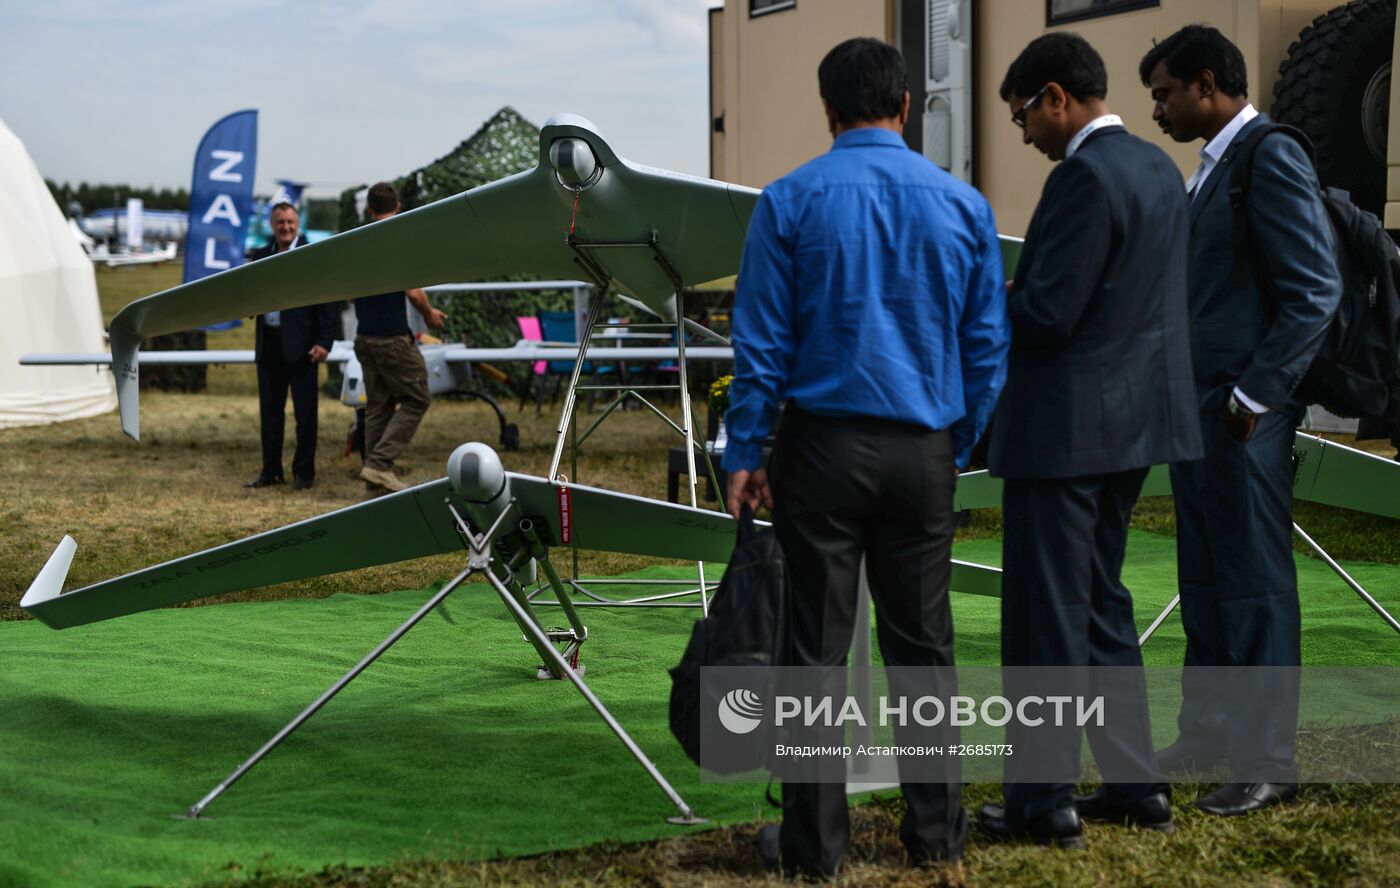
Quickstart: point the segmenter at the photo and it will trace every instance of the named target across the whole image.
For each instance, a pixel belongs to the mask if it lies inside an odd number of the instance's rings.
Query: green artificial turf
[[[0,885],[186,884],[323,868],[537,853],[609,840],[633,841],[676,834],[662,819],[674,810],[568,683],[534,681],[536,658],[492,591],[473,584],[449,598],[445,617],[432,615],[208,810],[208,821],[175,819],[425,600],[428,590],[157,611],[56,633],[33,621],[0,623]],[[698,812],[718,823],[766,818],[761,786],[704,783],[669,735],[666,724],[667,670],[679,657],[694,611],[589,609],[583,613],[593,637],[584,648],[588,682]],[[1320,563],[1300,558],[1306,663],[1400,664],[1400,640]],[[1134,532],[1125,574],[1144,625],[1174,593],[1174,542]],[[998,601],[955,595],[958,654],[961,663],[996,663]],[[1400,610],[1400,567],[1348,565],[1382,602]],[[1180,624],[1173,618],[1146,647],[1148,663],[1179,664],[1182,648]],[[985,539],[959,545],[958,557],[996,562],[999,542]]]
[[[1400,637],[1320,560],[1295,555],[1300,589],[1303,663],[1310,666],[1400,665]],[[1132,530],[1122,580],[1133,595],[1139,631],[1145,630],[1176,593],[1176,539]],[[999,663],[999,600],[955,595],[953,601],[958,664]],[[1381,564],[1344,562],[1342,566],[1396,618],[1400,618],[1400,567]],[[1185,652],[1185,638],[1177,611],[1146,642],[1142,652],[1146,665],[1180,666]],[[963,542],[955,548],[955,557],[987,564],[1000,565],[1001,545],[999,538]]]

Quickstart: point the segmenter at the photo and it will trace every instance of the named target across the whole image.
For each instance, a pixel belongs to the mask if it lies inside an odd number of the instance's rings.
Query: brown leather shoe
[[[394,492],[405,490],[409,485],[400,479],[390,470],[382,470],[366,465],[361,469],[359,476],[362,480],[378,485]]]

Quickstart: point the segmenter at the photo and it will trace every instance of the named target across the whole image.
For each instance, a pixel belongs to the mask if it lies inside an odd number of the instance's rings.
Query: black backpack
[[[1296,394],[1304,404],[1317,404],[1335,415],[1346,417],[1374,417],[1391,424],[1400,419],[1400,257],[1400,252],[1378,218],[1354,204],[1347,192],[1331,187],[1322,189],[1320,196],[1333,229],[1343,286],[1342,299],[1315,358]],[[1248,212],[1254,154],[1260,141],[1272,133],[1284,133],[1299,142],[1315,165],[1315,154],[1310,139],[1302,132],[1287,125],[1267,124],[1256,127],[1243,142],[1231,174],[1229,196],[1235,216],[1234,231],[1235,251],[1245,251],[1258,286],[1268,299],[1272,295],[1249,233]]]
[[[680,663],[670,671],[672,685],[669,706],[670,728],[689,758],[700,764],[702,712],[717,713],[724,690],[702,685],[701,667],[769,667],[787,665],[790,603],[787,569],[775,532],[771,527],[756,530],[751,511],[745,505],[738,523],[736,545],[717,592],[711,600],[708,617],[696,622]],[[756,733],[726,744],[721,755],[707,756],[707,766],[718,773],[740,773],[765,767],[770,759],[770,720],[765,719]],[[762,699],[772,700],[771,685],[754,689]]]

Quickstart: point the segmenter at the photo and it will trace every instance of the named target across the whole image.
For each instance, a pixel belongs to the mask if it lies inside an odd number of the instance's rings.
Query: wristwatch
[[[1227,408],[1229,412],[1239,419],[1246,421],[1257,421],[1259,414],[1245,406],[1232,391],[1228,401]]]
[[[1240,443],[1246,443],[1252,435],[1258,420],[1259,414],[1245,406],[1232,391],[1227,403],[1223,418],[1227,433],[1235,440]]]

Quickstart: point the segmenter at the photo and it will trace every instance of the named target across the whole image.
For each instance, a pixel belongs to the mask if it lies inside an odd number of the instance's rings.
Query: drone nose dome
[[[587,141],[576,137],[567,137],[555,140],[550,147],[549,157],[561,183],[572,190],[583,190],[594,184],[602,175],[602,168]]]
[[[460,445],[448,458],[447,475],[450,486],[469,503],[486,504],[494,502],[506,491],[507,476],[497,453],[486,444],[473,442]]]

